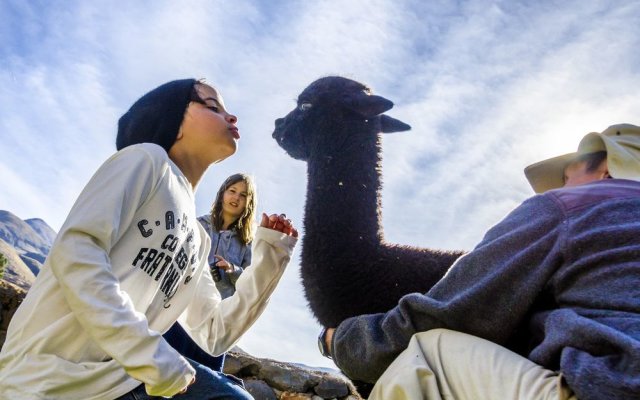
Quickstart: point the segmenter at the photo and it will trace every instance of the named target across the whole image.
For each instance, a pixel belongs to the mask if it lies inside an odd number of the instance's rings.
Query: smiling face
[[[245,211],[248,198],[248,191],[247,184],[243,181],[239,181],[228,187],[224,192],[222,202],[222,207],[223,217],[225,221],[231,223],[241,217]]]
[[[242,242],[246,244],[253,240],[254,228],[253,222],[256,208],[257,198],[256,188],[253,180],[250,176],[243,173],[237,173],[230,176],[220,185],[210,211],[212,225],[216,231],[231,229],[236,229]]]
[[[174,146],[179,146],[180,150],[194,161],[208,165],[221,161],[235,153],[237,146],[236,141],[240,138],[237,126],[237,118],[226,110],[222,96],[212,87],[198,82],[195,86],[199,99],[190,102],[188,106]]]

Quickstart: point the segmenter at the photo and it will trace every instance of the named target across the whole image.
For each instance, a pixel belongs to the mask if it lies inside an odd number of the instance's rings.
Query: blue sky
[[[447,1],[373,0],[259,1],[255,0],[161,1],[5,1],[0,2],[0,157],[0,207],[24,219],[41,217],[58,231],[77,195],[98,166],[115,150],[116,119],[142,94],[165,81],[186,77],[205,78],[222,92],[228,109],[239,117],[240,145],[236,156],[210,168],[197,190],[198,213],[206,213],[222,179],[238,170],[252,174],[258,183],[260,211],[285,212],[301,227],[306,183],[306,165],[287,156],[271,137],[274,119],[286,115],[302,88],[321,76],[338,74],[361,81],[396,104],[389,114],[412,125],[412,131],[383,136],[383,219],[388,242],[452,249],[471,249],[491,226],[532,193],[521,171],[530,163],[574,150],[582,135],[622,122],[640,125],[640,1]],[[299,280],[298,251],[263,316],[239,344],[253,355],[323,367],[334,365],[317,354],[315,337],[320,328],[308,311]]]

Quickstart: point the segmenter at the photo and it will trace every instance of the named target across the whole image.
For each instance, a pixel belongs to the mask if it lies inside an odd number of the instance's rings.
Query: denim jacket
[[[232,273],[227,273],[220,268],[221,280],[214,282],[223,299],[231,296],[235,291],[235,284],[240,275],[251,262],[251,243],[245,245],[241,241],[236,230],[216,231],[211,222],[211,214],[198,217],[198,220],[204,227],[211,239],[211,249],[208,258],[209,266],[215,264],[216,260],[215,255],[219,255],[233,265],[234,269]]]

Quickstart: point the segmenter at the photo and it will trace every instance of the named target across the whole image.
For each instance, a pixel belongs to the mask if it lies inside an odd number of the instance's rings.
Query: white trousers
[[[370,395],[369,400],[417,400],[421,399],[438,400],[504,400],[549,400],[577,400],[558,372],[548,370],[505,348],[489,341],[463,333],[444,329],[436,329],[415,334],[406,349],[399,355],[378,380]]]

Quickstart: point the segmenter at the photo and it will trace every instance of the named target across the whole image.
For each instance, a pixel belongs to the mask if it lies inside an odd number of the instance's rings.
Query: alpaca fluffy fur
[[[285,117],[277,120],[273,136],[281,147],[292,157],[307,162],[308,175],[301,260],[301,276],[306,298],[314,315],[323,326],[334,327],[348,317],[363,314],[383,312],[393,308],[404,294],[415,292],[427,292],[444,274],[450,266],[462,253],[404,246],[385,242],[381,222],[381,134],[409,130],[410,126],[383,113],[393,107],[392,102],[380,96],[373,95],[365,85],[349,79],[335,76],[319,79],[308,86],[299,96],[296,108]]]

